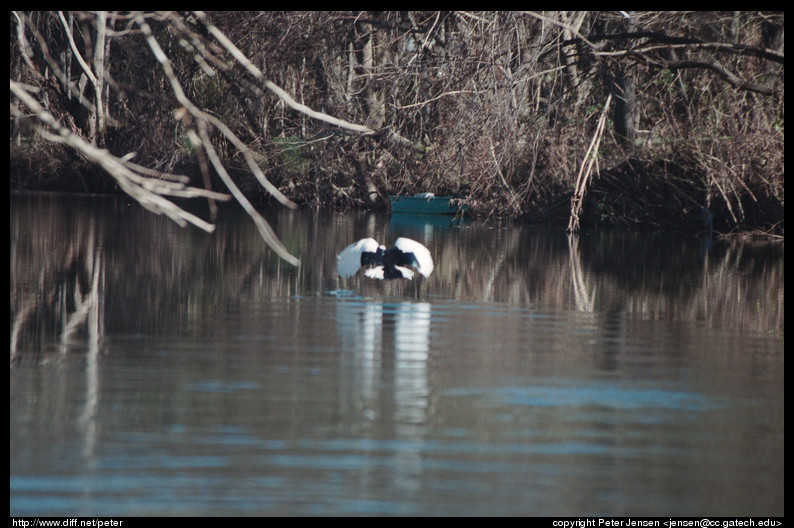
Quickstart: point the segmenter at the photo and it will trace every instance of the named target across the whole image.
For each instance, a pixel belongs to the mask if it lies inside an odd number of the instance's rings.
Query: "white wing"
[[[361,254],[364,252],[376,252],[379,246],[378,242],[371,238],[365,238],[346,247],[337,257],[337,271],[339,275],[346,278],[355,274],[361,268]]]
[[[413,253],[417,261],[417,269],[423,276],[428,277],[432,272],[434,268],[433,260],[429,249],[420,243],[411,239],[400,237],[395,242],[395,247],[405,253]]]
[[[378,266],[372,268],[366,269],[364,272],[365,276],[372,279],[377,279],[384,280],[384,266]]]
[[[366,269],[364,272],[365,276],[372,279],[378,279],[382,280],[385,279],[385,271],[384,266],[377,266],[372,268]],[[408,268],[400,266],[395,266],[395,269],[399,271],[404,279],[412,280],[414,275],[414,271]]]
[[[395,266],[395,269],[399,270],[402,274],[404,279],[412,280],[414,275],[414,271],[408,268],[400,266]]]

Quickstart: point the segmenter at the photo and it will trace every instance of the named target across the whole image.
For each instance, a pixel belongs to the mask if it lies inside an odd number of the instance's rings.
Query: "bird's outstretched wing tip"
[[[376,252],[379,245],[377,241],[372,238],[364,238],[345,247],[337,256],[337,273],[344,278],[354,275],[361,268],[361,254],[365,252]]]

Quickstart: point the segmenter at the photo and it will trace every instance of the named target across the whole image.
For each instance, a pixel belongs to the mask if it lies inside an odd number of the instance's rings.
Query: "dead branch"
[[[163,195],[172,195],[184,197],[211,197],[215,199],[225,200],[229,199],[229,195],[214,193],[198,188],[188,187],[178,182],[167,182],[144,177],[137,174],[121,159],[114,156],[104,149],[100,149],[90,144],[58,123],[49,112],[42,107],[35,99],[28,94],[23,84],[10,80],[10,89],[14,96],[30,109],[44,126],[38,129],[42,136],[51,141],[65,143],[99,165],[113,177],[122,189],[146,208],[157,214],[165,214],[182,227],[190,223],[208,232],[212,232],[215,226],[182,209],[163,197]]]
[[[314,110],[306,105],[298,102],[279,86],[265,78],[261,70],[256,66],[209,20],[204,12],[196,10],[195,15],[222,46],[229,51],[236,60],[252,75],[280,99],[291,108],[310,117],[339,127],[366,135],[376,135],[378,132],[364,125],[355,124],[333,116]],[[401,136],[392,130],[387,130],[387,136],[397,143],[413,147],[413,142]]]
[[[251,168],[267,189],[284,203],[293,204],[285,197],[271,184],[267,180],[248,152],[247,147],[219,120],[202,111],[189,100],[183,90],[174,72],[169,59],[155,38],[151,29],[142,15],[138,14],[134,19],[142,31],[153,54],[160,64],[171,86],[175,96],[182,106],[196,122],[199,140],[196,146],[204,149],[222,180],[235,198],[254,221],[265,243],[269,246],[282,258],[294,266],[298,266],[301,262],[289,253],[277,237],[265,220],[253,207],[237,187],[225,169],[210,140],[207,130],[207,125],[212,124],[224,133],[243,153]]]
[[[710,69],[718,74],[734,88],[743,89],[769,95],[774,94],[774,90],[770,87],[747,81],[734,74],[715,60],[709,59],[669,60],[658,58],[652,58],[640,53],[630,51],[626,54],[640,62],[672,70],[692,68]]]
[[[571,200],[571,212],[567,231],[570,233],[579,231],[579,218],[587,185],[594,163],[597,163],[598,155],[598,149],[604,132],[606,119],[611,102],[612,94],[610,94],[607,99],[598,121],[595,132],[583,159],[577,177],[574,194]]]

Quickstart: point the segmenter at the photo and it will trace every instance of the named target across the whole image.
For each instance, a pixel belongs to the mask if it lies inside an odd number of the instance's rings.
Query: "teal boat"
[[[459,200],[451,197],[437,197],[430,193],[423,193],[413,196],[390,196],[391,209],[392,213],[415,214],[450,215],[465,214],[467,211],[466,207],[459,204]]]

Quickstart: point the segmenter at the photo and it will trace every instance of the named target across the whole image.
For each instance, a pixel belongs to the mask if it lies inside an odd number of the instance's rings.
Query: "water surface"
[[[386,215],[272,211],[268,219],[283,242],[304,263],[297,269],[279,261],[263,244],[249,218],[230,209],[222,211],[215,234],[183,229],[123,198],[11,194],[10,510],[12,515],[617,515],[783,515],[783,245],[702,240],[679,234],[603,233],[571,237],[554,230]],[[437,263],[432,277],[416,282],[378,282],[359,277],[341,281],[334,273],[334,257],[346,244],[369,235],[387,244],[404,235],[427,244]]]

